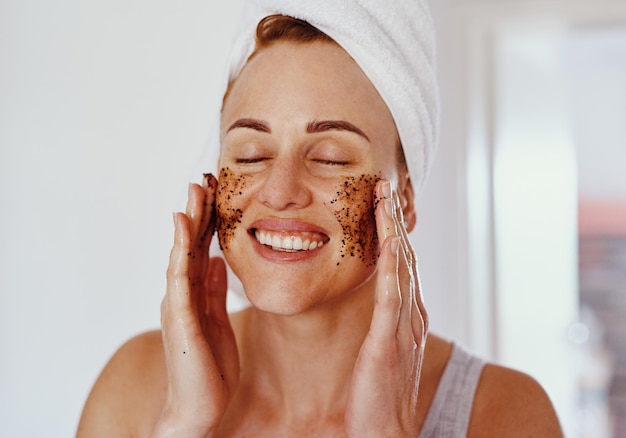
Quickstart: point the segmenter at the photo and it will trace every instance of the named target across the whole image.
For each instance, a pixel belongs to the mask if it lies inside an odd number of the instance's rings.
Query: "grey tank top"
[[[453,344],[453,349],[439,384],[420,434],[420,438],[455,438],[466,437],[470,418],[472,410],[475,391],[484,366],[484,361],[468,352],[460,346]]]

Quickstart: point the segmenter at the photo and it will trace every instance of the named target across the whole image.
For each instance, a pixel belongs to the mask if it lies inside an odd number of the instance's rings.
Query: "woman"
[[[407,235],[415,226],[414,190],[423,178],[424,156],[411,149],[407,127],[383,86],[376,87],[345,48],[316,27],[290,16],[271,14],[261,20],[256,31],[256,48],[242,68],[236,68],[222,104],[218,179],[208,174],[202,185],[190,184],[187,212],[174,214],[175,233],[162,308],[162,331],[143,334],[125,344],[107,365],[90,394],[79,425],[78,436],[99,437],[314,436],[387,437],[448,436],[561,436],[558,420],[544,391],[526,375],[478,360],[451,343],[428,332],[428,317],[421,298],[415,256]],[[207,255],[215,229],[227,264],[239,279],[252,306],[232,315],[226,314],[226,267],[223,259]],[[430,136],[423,120],[421,148]],[[425,13],[416,5],[409,6],[414,13]]]

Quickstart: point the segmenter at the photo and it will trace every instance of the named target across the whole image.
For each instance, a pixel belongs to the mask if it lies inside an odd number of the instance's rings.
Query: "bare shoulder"
[[[146,436],[151,426],[159,417],[165,398],[167,386],[166,373],[161,335],[160,331],[152,331],[137,336],[129,340],[118,349],[106,365],[94,385],[85,404],[78,428],[77,437],[105,437]]]
[[[487,363],[484,368],[476,393],[472,415],[469,427],[468,436],[481,436],[532,437],[536,436],[547,437],[562,437],[563,433],[557,416],[553,406],[546,392],[537,381],[527,374],[502,366]]]

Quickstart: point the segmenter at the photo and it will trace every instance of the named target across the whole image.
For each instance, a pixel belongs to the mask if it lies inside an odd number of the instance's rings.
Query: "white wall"
[[[194,163],[201,153],[207,134],[212,99],[221,71],[233,20],[239,3],[233,2],[216,9],[210,1],[177,2],[136,0],[77,1],[5,0],[0,3],[0,422],[3,437],[72,437],[86,395],[102,366],[121,342],[140,331],[157,327],[172,229],[172,211],[178,208]]]

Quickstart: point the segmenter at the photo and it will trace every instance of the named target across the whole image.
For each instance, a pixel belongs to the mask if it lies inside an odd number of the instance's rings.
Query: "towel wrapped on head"
[[[223,85],[224,93],[228,83],[238,75],[255,47],[255,36],[257,24],[266,16],[276,14],[286,15],[306,21],[321,30],[337,42],[357,63],[373,84],[387,105],[394,119],[402,145],[413,187],[417,192],[423,184],[433,161],[437,137],[439,103],[434,61],[435,38],[433,22],[424,0],[317,0],[313,1],[293,0],[246,0],[231,54],[228,76]],[[214,130],[210,148],[203,164],[205,169],[208,162],[210,171],[216,171],[219,152],[219,128]]]

